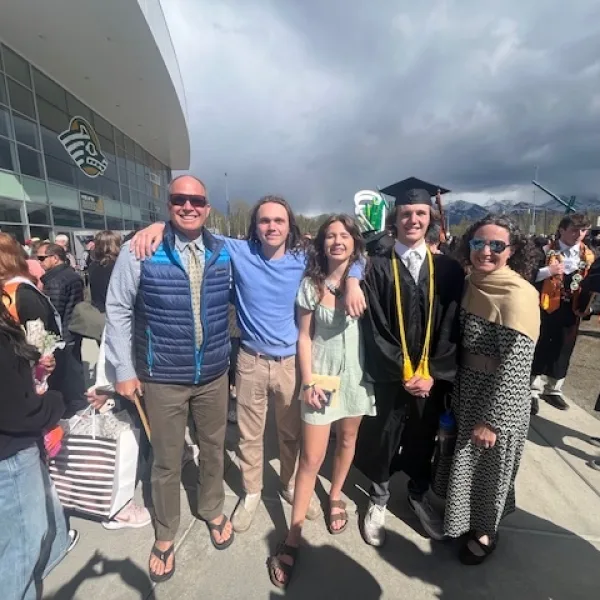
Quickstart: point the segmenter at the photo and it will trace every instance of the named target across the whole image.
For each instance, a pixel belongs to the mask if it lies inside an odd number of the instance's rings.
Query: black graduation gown
[[[391,258],[394,247],[393,237],[380,239],[374,248],[370,248],[371,259],[365,275],[364,287],[369,308],[362,321],[365,350],[365,377],[374,383],[377,416],[364,418],[359,432],[354,464],[371,480],[378,483],[387,481],[394,472],[401,470],[417,481],[430,480],[431,461],[440,414],[444,407],[444,398],[451,389],[457,366],[457,348],[460,331],[459,312],[464,282],[464,271],[456,260],[444,255],[434,255],[434,314],[430,360],[430,370],[435,382],[428,398],[416,398],[404,390],[402,382],[402,355]],[[415,369],[420,358],[425,335],[427,314],[429,270],[427,260],[423,264],[417,285],[403,263],[399,260],[404,321],[408,347]]]
[[[581,319],[576,314],[570,300],[562,300],[558,309],[550,314],[541,308],[541,322],[540,335],[536,347],[532,369],[532,376],[543,375],[559,381],[566,377],[571,359],[576,343]],[[590,298],[589,292],[585,292],[585,288],[593,281],[598,286],[598,267],[593,267],[583,283],[577,310],[584,310]],[[571,283],[573,274],[564,276],[564,286],[568,289]],[[543,287],[543,281],[534,283],[540,294]],[[545,254],[537,272],[546,265]]]

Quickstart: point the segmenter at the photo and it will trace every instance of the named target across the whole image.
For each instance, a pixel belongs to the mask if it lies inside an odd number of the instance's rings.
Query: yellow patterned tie
[[[189,268],[190,289],[194,320],[195,332],[195,337],[196,347],[199,348],[203,341],[203,335],[201,319],[201,290],[202,274],[200,262],[196,253],[197,246],[194,242],[190,242],[187,247],[189,255]]]

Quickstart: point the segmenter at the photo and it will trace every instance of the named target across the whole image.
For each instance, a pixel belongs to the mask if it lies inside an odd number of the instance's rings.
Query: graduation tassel
[[[431,252],[427,248],[427,257],[429,270],[428,301],[428,312],[425,337],[422,353],[416,372],[415,371],[409,353],[406,338],[402,302],[398,260],[394,251],[392,255],[392,266],[394,278],[394,285],[400,332],[400,338],[403,356],[402,374],[404,382],[409,381],[415,374],[423,379],[427,379],[431,378],[429,366],[429,351],[431,342],[433,322],[434,300],[434,266]]]

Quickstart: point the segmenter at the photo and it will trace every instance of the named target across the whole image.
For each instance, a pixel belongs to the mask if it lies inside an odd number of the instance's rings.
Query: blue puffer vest
[[[191,304],[189,279],[174,245],[175,237],[171,226],[167,225],[162,243],[153,256],[142,263],[140,281],[135,310],[135,331],[136,369],[140,380],[161,383],[184,384],[205,384],[217,378],[229,368],[230,340],[228,329],[228,307],[231,279],[231,268],[230,257],[223,244],[204,229],[205,264],[201,292],[201,314],[203,329],[203,342],[200,348],[196,348],[193,313]]]

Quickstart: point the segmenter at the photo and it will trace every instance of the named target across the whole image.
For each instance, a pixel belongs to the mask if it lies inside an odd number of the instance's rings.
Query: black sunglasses
[[[197,208],[201,208],[206,207],[208,203],[206,197],[201,195],[174,194],[169,197],[170,202],[173,206],[177,206],[182,207],[189,201],[192,207]]]
[[[37,260],[41,262],[51,255],[39,255],[35,257],[37,258]]]
[[[495,254],[500,254],[506,250],[511,245],[501,240],[492,240],[488,241],[484,239],[478,238],[474,238],[469,241],[470,250],[475,251],[481,251],[487,246],[489,246],[491,252]]]

